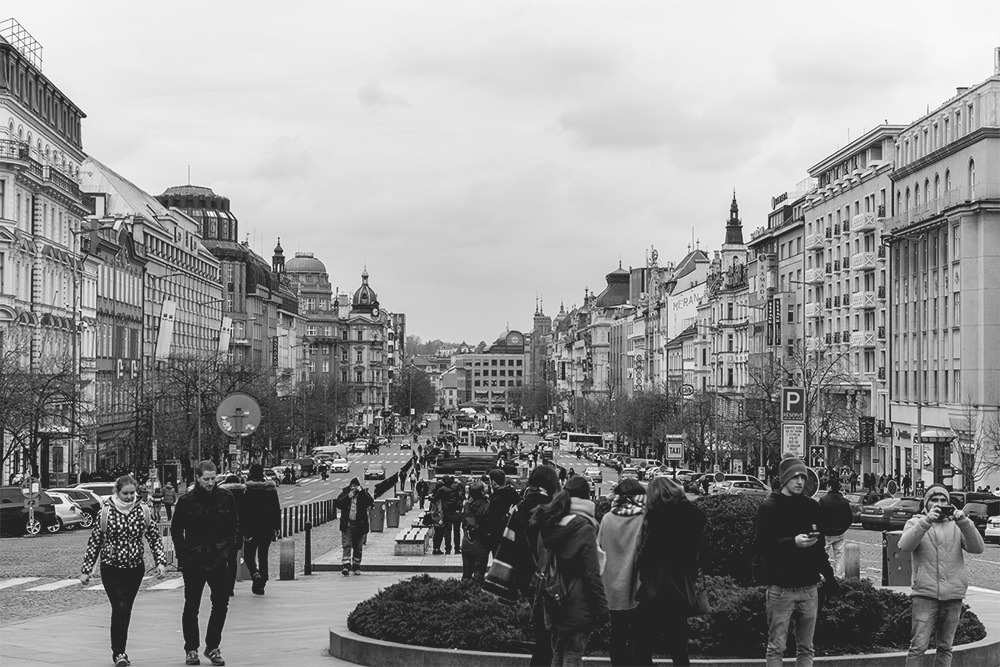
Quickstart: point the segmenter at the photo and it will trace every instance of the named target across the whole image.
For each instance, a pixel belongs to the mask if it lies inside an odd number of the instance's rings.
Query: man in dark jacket
[[[281,521],[281,510],[276,485],[272,480],[265,480],[262,464],[252,464],[245,487],[241,517],[241,529],[244,539],[244,558],[252,579],[252,593],[263,596],[268,578],[268,550],[272,541],[280,537]]]
[[[500,469],[495,469],[489,472],[489,482],[492,489],[487,517],[487,524],[489,539],[489,549],[491,553],[495,553],[498,547],[507,523],[510,508],[520,502],[520,497],[516,490],[511,486],[507,482],[505,473]]]
[[[433,555],[451,554],[453,535],[456,539],[455,549],[458,554],[462,551],[459,543],[462,505],[462,500],[459,492],[456,488],[455,480],[450,476],[444,476],[440,483],[434,491],[431,497],[432,507],[435,503],[439,504],[442,523],[441,527],[436,527],[433,539]],[[441,551],[442,540],[445,544],[445,552]]]
[[[211,610],[205,638],[206,655],[214,665],[225,665],[219,647],[227,614],[231,587],[227,570],[230,550],[235,546],[239,532],[238,509],[231,493],[216,486],[217,467],[207,459],[196,466],[195,488],[178,499],[171,527],[171,534],[179,567],[183,572],[185,598],[182,621],[187,665],[201,664],[198,654],[199,642],[198,614],[204,588],[207,582],[211,592]]]
[[[336,506],[341,513],[340,520],[340,528],[342,536],[342,574],[347,577],[352,569],[357,576],[360,572],[364,537],[369,531],[368,509],[374,505],[374,499],[361,485],[357,478],[352,478],[348,487],[344,488],[336,501]]]
[[[853,521],[853,514],[849,501],[841,494],[841,482],[835,477],[830,480],[828,493],[819,500],[820,514],[820,529],[825,541],[825,549],[835,575],[842,578],[844,574],[844,546],[846,530],[850,528]]]
[[[424,510],[426,495],[427,497],[429,485],[427,481],[423,479],[419,479],[416,483],[415,489],[419,499],[419,508]]]
[[[798,665],[811,665],[814,653],[813,638],[818,611],[818,585],[823,575],[825,589],[835,593],[838,586],[824,548],[824,539],[819,527],[821,521],[818,503],[803,495],[808,472],[802,460],[786,453],[779,465],[779,491],[771,494],[759,508],[756,541],[757,548],[764,558],[763,580],[767,584],[766,611],[769,628],[766,657],[768,667],[781,666],[790,624],[794,616]]]

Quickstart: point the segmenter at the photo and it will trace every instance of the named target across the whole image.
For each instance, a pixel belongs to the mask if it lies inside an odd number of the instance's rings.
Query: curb
[[[408,645],[365,637],[347,630],[345,620],[341,626],[329,629],[329,654],[355,664],[394,667],[463,667],[474,663],[478,667],[528,667],[531,655],[458,650]],[[955,647],[953,653],[952,667],[982,667],[986,665],[1000,665],[1000,638],[983,640]],[[905,663],[906,652],[814,657],[814,664],[835,667],[900,667]],[[692,659],[691,665],[722,667],[764,667],[765,659],[715,659]],[[611,665],[609,657],[585,657],[585,664],[592,667],[604,667]],[[655,659],[654,664],[670,664],[670,659]],[[794,665],[796,658],[785,658],[784,665]],[[933,652],[928,652],[924,657],[933,656]]]
[[[462,567],[458,565],[428,564],[370,564],[362,563],[362,571],[373,572],[429,573],[462,573]],[[319,564],[313,563],[312,572],[339,572],[343,567],[339,564],[329,563]]]

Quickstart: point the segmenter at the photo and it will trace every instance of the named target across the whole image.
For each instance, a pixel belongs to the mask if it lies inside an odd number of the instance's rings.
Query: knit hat
[[[782,488],[797,475],[807,475],[807,471],[806,467],[801,459],[790,453],[785,453],[782,458],[779,464],[779,487]]]
[[[252,481],[264,481],[263,465],[254,463],[250,466],[248,474],[248,479]]]
[[[946,499],[950,501],[950,493],[945,487],[939,484],[933,484],[926,491],[923,498],[923,508],[926,512],[927,504],[933,495],[944,495]]]

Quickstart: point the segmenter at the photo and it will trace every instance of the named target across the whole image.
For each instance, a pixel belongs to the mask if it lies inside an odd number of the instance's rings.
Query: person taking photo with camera
[[[907,667],[919,666],[932,637],[936,637],[936,655],[934,664],[938,667],[946,667],[952,663],[952,647],[968,585],[964,553],[981,554],[985,549],[984,541],[971,519],[951,504],[949,491],[943,486],[934,484],[924,494],[924,512],[909,519],[899,540],[899,550],[911,553],[912,573],[911,589],[912,607],[910,648],[905,663]]]

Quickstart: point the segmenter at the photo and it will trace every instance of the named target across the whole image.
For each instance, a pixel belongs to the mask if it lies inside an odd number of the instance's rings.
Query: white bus
[[[561,432],[559,440],[560,448],[574,450],[577,448],[595,447],[600,448],[604,447],[604,442],[601,434],[594,434],[575,432]]]

